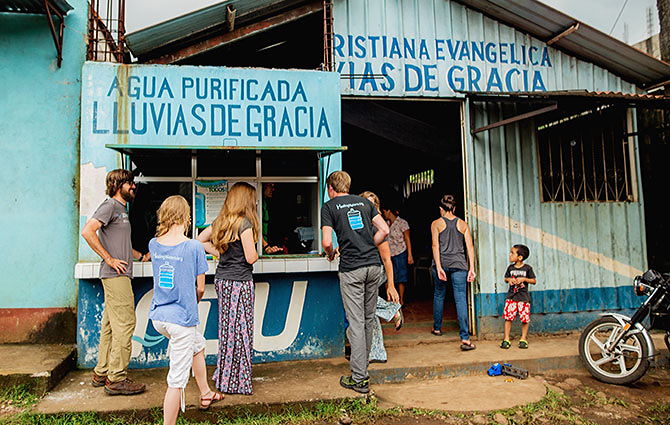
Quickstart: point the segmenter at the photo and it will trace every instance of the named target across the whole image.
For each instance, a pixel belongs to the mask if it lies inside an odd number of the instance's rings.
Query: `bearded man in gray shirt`
[[[100,274],[104,291],[104,307],[101,325],[98,361],[92,376],[92,384],[95,388],[104,386],[106,394],[115,395],[129,395],[145,392],[145,385],[136,383],[126,376],[131,352],[131,339],[135,329],[134,295],[131,284],[133,259],[146,261],[149,257],[133,249],[131,242],[131,229],[125,205],[134,199],[136,187],[132,172],[117,168],[106,175],[106,193],[109,197],[97,209],[93,215],[86,223],[81,234],[91,248],[101,257]]]

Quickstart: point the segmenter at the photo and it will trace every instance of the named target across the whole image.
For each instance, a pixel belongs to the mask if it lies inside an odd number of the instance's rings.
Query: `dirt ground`
[[[619,386],[604,384],[594,379],[584,371],[539,374],[533,376],[532,393],[538,384],[546,389],[544,395],[534,396],[530,402],[516,398],[521,404],[511,408],[500,386],[492,381],[490,385],[475,382],[477,377],[472,375],[473,387],[479,388],[479,393],[471,391],[458,391],[459,382],[443,378],[432,380],[410,380],[402,384],[394,384],[393,392],[402,403],[396,402],[382,394],[391,386],[372,386],[379,388],[379,394],[360,401],[364,406],[350,412],[338,410],[325,421],[284,414],[256,418],[249,421],[239,417],[231,419],[216,415],[184,418],[182,423],[190,425],[215,423],[224,424],[269,424],[334,425],[338,424],[387,425],[479,424],[526,425],[532,424],[545,425],[620,425],[627,424],[670,425],[670,369],[652,369],[643,379],[631,386]],[[440,398],[464,398],[463,405],[480,405],[489,411],[450,411],[413,407],[414,402],[406,402],[421,396],[420,389],[425,384],[426,396],[434,406],[453,406],[453,403],[442,403]],[[29,424],[46,423],[60,424],[81,422],[74,418],[85,419],[89,417],[85,415],[80,417],[59,417],[59,420],[48,421],[46,416],[19,419],[7,422],[11,424]],[[157,419],[130,421],[102,416],[82,422],[98,425],[127,423],[155,424]],[[18,406],[3,404],[0,408],[0,423],[18,411]],[[527,387],[509,383],[509,391],[529,392]],[[447,386],[449,390],[435,391],[440,384]],[[467,380],[467,376],[452,379]],[[28,405],[32,400],[25,400]]]
[[[485,412],[446,412],[434,410],[419,411],[411,409],[387,410],[387,414],[358,421],[354,418],[345,417],[339,423],[348,423],[348,419],[352,419],[354,424],[358,423],[392,425],[474,424],[538,424],[543,425],[564,424],[587,425],[654,424],[670,425],[670,371],[666,370],[654,369],[636,384],[629,386],[618,386],[601,383],[582,370],[571,373],[536,375],[535,378],[544,381],[549,391],[547,395],[540,401],[504,410]],[[484,393],[480,396],[485,398],[493,395]]]

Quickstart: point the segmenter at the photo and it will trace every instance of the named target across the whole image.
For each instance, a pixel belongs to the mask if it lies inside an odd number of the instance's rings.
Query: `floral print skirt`
[[[218,329],[219,344],[216,367],[213,377],[216,387],[219,391],[229,394],[252,394],[252,366],[253,344],[254,292],[254,281],[239,281],[220,279],[214,279],[215,287],[217,293],[219,314]]]

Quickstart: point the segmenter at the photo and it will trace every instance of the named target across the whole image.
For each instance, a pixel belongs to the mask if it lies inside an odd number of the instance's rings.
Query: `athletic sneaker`
[[[106,375],[99,375],[94,372],[93,371],[92,376],[91,383],[93,387],[101,387],[105,386],[107,377]]]
[[[369,393],[369,378],[364,379],[361,381],[356,381],[350,376],[342,376],[340,379],[340,385],[345,388],[354,390],[354,391],[365,394]]]
[[[500,345],[500,348],[504,349],[508,349],[512,346],[511,345],[510,341],[506,340],[503,340]]]

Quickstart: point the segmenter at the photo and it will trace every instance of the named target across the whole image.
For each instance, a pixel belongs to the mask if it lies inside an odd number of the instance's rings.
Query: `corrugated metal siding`
[[[464,140],[469,221],[472,225],[479,263],[478,292],[476,299],[478,316],[499,316],[507,287],[503,280],[509,248],[515,243],[524,243],[531,248],[529,263],[536,269],[539,279],[533,296],[534,312],[551,313],[633,307],[638,302],[628,288],[632,275],[646,267],[646,255],[642,193],[638,190],[638,203],[613,203],[541,204],[537,149],[534,120],[529,120],[472,136],[467,130]],[[343,35],[380,35],[429,39],[482,40],[532,45],[542,47],[544,43],[455,2],[443,0],[335,0],[335,33]],[[552,67],[543,73],[547,90],[564,90],[579,89],[636,93],[635,86],[599,67],[550,48]],[[351,89],[349,80],[343,80],[342,93],[346,95],[404,97],[460,97],[449,90],[406,93],[398,86],[390,92]],[[473,109],[475,127],[483,126],[515,114],[514,106],[488,103]],[[370,61],[378,69],[383,61],[379,58],[336,57],[336,61]],[[445,68],[451,64],[443,61],[438,67],[440,78],[444,78]],[[405,65],[405,59],[393,59],[397,69]],[[422,64],[426,61],[408,59],[409,64]],[[469,111],[465,111],[465,122],[469,124]]]
[[[637,302],[628,288],[632,282],[631,277],[646,267],[644,220],[642,202],[620,203],[541,203],[538,158],[534,119],[468,137],[468,187],[469,211],[479,258],[479,291],[482,297],[480,307],[482,315],[491,315],[508,289],[502,279],[507,265],[507,252],[514,243],[525,243],[532,252],[528,262],[537,270],[538,282],[533,299],[535,311],[547,313],[590,310],[632,308]],[[475,124],[477,128],[517,113],[514,106],[488,103],[474,107]],[[626,286],[625,291],[617,291],[619,286]]]

